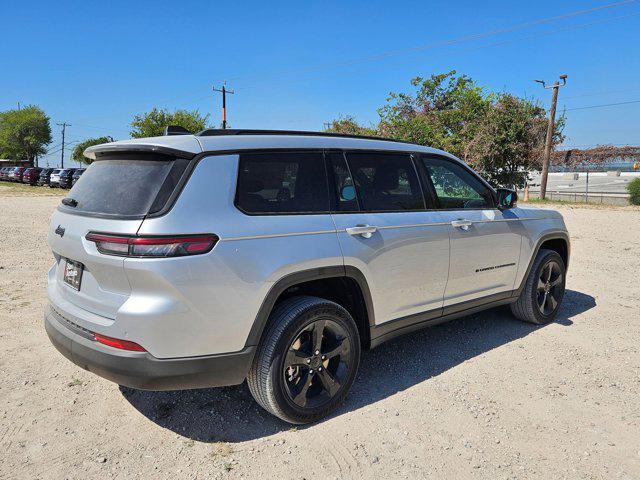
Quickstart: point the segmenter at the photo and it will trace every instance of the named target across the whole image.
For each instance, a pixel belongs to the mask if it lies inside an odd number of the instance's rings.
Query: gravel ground
[[[556,323],[540,328],[514,321],[505,308],[485,312],[392,341],[364,355],[359,377],[346,404],[332,417],[316,425],[294,428],[266,414],[253,402],[246,387],[158,393],[124,389],[73,366],[51,346],[42,327],[46,273],[53,260],[45,240],[49,214],[60,199],[52,196],[29,197],[0,195],[0,478],[277,478],[281,479],[354,478],[579,478],[640,479],[640,209],[628,208],[591,209],[556,206],[564,215],[573,240],[573,253],[564,303]]]

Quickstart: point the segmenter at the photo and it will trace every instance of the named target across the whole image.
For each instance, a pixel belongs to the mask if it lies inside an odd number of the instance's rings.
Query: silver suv
[[[361,352],[396,336],[495,306],[509,304],[517,318],[540,325],[554,320],[563,297],[570,245],[563,219],[556,211],[516,207],[516,193],[493,188],[461,161],[443,151],[391,140],[300,132],[209,130],[199,133],[123,141],[91,147],[85,153],[95,160],[52,215],[48,240],[56,261],[49,274],[45,329],[60,352],[77,365],[119,384],[149,390],[186,389],[239,384],[246,380],[258,404],[292,424],[315,421],[335,409],[345,397],[356,377]]]

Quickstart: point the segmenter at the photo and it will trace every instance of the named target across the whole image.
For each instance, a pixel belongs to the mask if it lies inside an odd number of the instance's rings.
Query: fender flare
[[[518,288],[513,293],[513,297],[519,297],[526,283],[526,281],[530,273],[534,262],[540,250],[543,243],[550,240],[564,240],[567,246],[567,259],[565,269],[568,270],[571,246],[570,243],[570,239],[568,233],[563,231],[556,231],[558,232],[553,232],[542,235],[536,242],[535,246],[533,249],[533,253],[529,261],[528,267]]]
[[[334,265],[305,270],[289,274],[283,277],[274,284],[265,297],[257,314],[250,331],[244,347],[255,346],[260,343],[263,333],[267,325],[269,317],[278,297],[289,288],[298,284],[316,280],[343,277],[350,278],[357,282],[361,290],[363,297],[369,323],[369,327],[375,325],[375,319],[372,299],[369,287],[364,274],[354,266]]]

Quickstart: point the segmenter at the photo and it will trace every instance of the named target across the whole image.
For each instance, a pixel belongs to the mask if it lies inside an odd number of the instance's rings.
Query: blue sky
[[[559,107],[572,108],[640,100],[640,1],[526,26],[519,25],[610,4],[612,0],[590,1],[395,1],[303,2],[121,1],[25,1],[0,4],[4,45],[0,53],[0,110],[15,108],[17,103],[40,105],[55,122],[68,121],[67,138],[72,143],[92,136],[111,135],[117,139],[127,138],[132,116],[154,107],[197,109],[211,114],[211,121],[219,122],[220,99],[210,89],[225,80],[236,93],[227,99],[231,127],[316,130],[338,115],[353,115],[364,124],[376,122],[378,109],[390,91],[410,91],[410,78],[455,70],[469,75],[486,88],[536,98],[548,104],[551,93],[532,81],[537,78],[552,80],[564,72],[569,76],[567,88],[561,89]],[[567,111],[566,145],[640,144],[640,102],[625,105]],[[54,125],[53,152],[60,142],[60,129]],[[53,166],[58,163],[58,151],[47,158]],[[468,36],[498,31],[502,33],[472,38]]]

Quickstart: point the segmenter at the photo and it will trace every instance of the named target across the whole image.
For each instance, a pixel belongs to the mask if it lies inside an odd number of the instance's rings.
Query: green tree
[[[362,135],[369,136],[376,135],[377,131],[375,127],[364,127],[358,124],[354,117],[350,116],[344,116],[330,122],[325,131],[331,133],[338,133],[348,135]]]
[[[37,156],[47,153],[46,147],[52,141],[49,117],[37,106],[30,105],[24,108],[8,110],[0,113],[0,156],[16,160],[27,160],[33,165]]]
[[[540,168],[547,122],[545,109],[530,101],[507,94],[494,94],[476,84],[470,77],[451,71],[426,78],[418,77],[411,81],[413,91],[409,93],[391,93],[382,107],[378,111],[380,119],[376,128],[366,129],[360,126],[354,118],[348,116],[332,122],[329,131],[373,134],[442,149],[458,156],[483,173],[487,180],[496,185],[523,186],[527,178],[527,171]],[[556,124],[554,144],[559,144],[563,140],[562,132],[566,119],[562,114]]]
[[[629,200],[632,205],[640,205],[640,178],[637,178],[628,183],[626,187],[630,195]]]
[[[492,184],[523,188],[527,181],[528,171],[540,169],[546,136],[547,122],[546,112],[544,108],[526,99],[519,98],[510,94],[503,93],[496,96],[480,122],[474,136],[466,145],[464,158]],[[559,143],[563,138],[561,134],[565,118],[562,116],[557,120],[555,142]]]
[[[135,115],[131,125],[132,128],[130,133],[133,138],[138,138],[158,136],[163,135],[166,126],[171,125],[175,125],[180,126],[194,133],[208,128],[207,124],[209,116],[200,114],[198,110],[177,110],[171,113],[166,109],[153,108],[152,110],[143,114]]]
[[[426,79],[417,76],[410,82],[416,90],[412,93],[391,93],[386,104],[378,110],[380,121],[378,128],[381,135],[439,148],[464,158],[465,145],[474,135],[482,118],[490,107],[492,95],[488,94],[470,78],[464,75],[457,76],[455,70],[443,74],[433,75]]]
[[[84,151],[89,147],[114,141],[111,137],[103,136],[102,137],[92,138],[87,139],[80,143],[75,146],[72,153],[72,159],[78,163],[91,164],[93,160],[89,158],[84,156]]]

